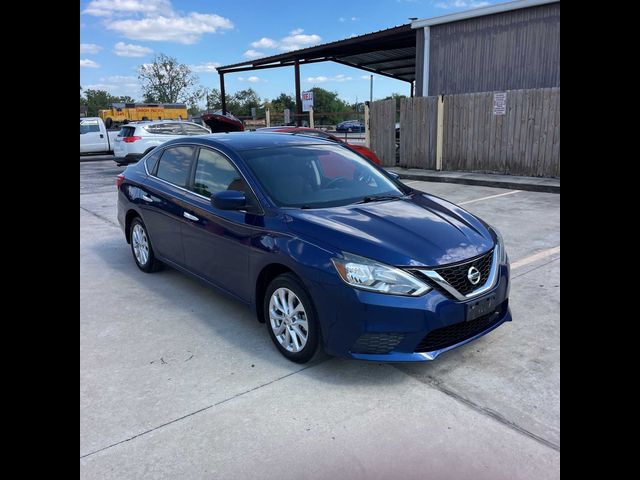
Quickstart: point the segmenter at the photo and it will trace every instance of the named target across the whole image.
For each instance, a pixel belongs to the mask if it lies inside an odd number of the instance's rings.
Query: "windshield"
[[[400,185],[387,177],[369,162],[345,147],[324,145],[291,146],[252,150],[240,152],[269,197],[280,207],[318,208],[339,206],[362,202],[399,197],[405,194]]]

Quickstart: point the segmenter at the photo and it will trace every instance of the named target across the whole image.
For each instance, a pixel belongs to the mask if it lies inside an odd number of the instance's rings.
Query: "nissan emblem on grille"
[[[477,285],[480,281],[481,277],[481,273],[480,272],[475,266],[471,266],[468,271],[467,275],[468,281],[474,285]]]

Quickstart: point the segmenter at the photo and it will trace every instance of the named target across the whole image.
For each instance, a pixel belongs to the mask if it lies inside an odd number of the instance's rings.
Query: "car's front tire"
[[[303,285],[295,275],[287,273],[275,278],[268,286],[263,301],[263,307],[264,317],[268,332],[273,342],[283,356],[296,363],[305,363],[313,358],[318,349],[320,333],[319,326],[311,299]]]
[[[148,233],[144,224],[140,217],[136,217],[131,221],[130,230],[130,240],[132,253],[137,266],[143,271],[147,273],[151,273],[157,271],[161,268],[161,262],[156,259],[150,242]]]

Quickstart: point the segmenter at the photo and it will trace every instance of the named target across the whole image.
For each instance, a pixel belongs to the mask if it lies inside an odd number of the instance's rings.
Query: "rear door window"
[[[185,188],[188,182],[194,150],[195,147],[183,146],[171,147],[164,150],[160,158],[157,169],[156,176],[172,184]]]

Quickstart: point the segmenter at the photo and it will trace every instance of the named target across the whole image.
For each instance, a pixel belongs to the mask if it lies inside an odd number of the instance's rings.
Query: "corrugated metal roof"
[[[325,61],[332,61],[350,66],[374,73],[406,81],[413,81],[415,77],[415,62],[416,32],[411,27],[411,23],[398,26],[315,46],[271,56],[224,66],[217,67],[217,71],[224,74],[234,72],[293,65],[297,61],[301,64]]]

